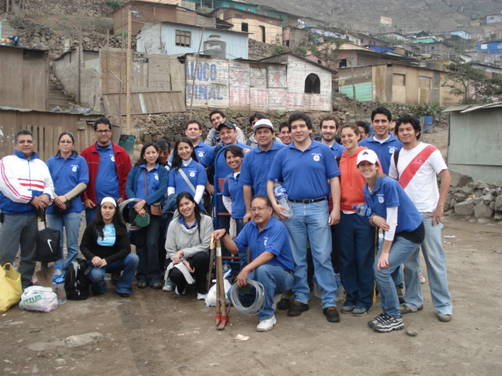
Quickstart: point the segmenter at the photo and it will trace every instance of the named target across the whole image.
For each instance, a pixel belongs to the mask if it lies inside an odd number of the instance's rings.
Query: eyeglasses
[[[253,207],[249,209],[251,210],[250,211],[254,212],[266,210],[269,207]]]
[[[97,133],[107,133],[112,131],[108,129],[106,130],[96,130]]]

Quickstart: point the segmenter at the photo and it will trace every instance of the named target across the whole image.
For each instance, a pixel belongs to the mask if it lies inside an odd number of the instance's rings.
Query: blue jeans
[[[103,293],[108,289],[104,278],[106,273],[118,272],[123,271],[114,289],[119,293],[131,293],[132,289],[132,283],[137,267],[139,259],[137,255],[130,253],[126,257],[112,262],[103,268],[93,267],[89,270],[88,276],[96,293]]]
[[[267,264],[263,264],[256,268],[256,269],[249,273],[248,279],[254,280],[261,283],[264,287],[265,301],[263,308],[258,313],[258,320],[264,320],[270,318],[274,315],[273,304],[274,300],[274,296],[290,290],[293,284],[293,275],[289,273],[279,266]]]
[[[96,217],[99,206],[95,207],[97,208],[89,209],[85,209],[86,223],[86,225],[89,225],[95,217]]]
[[[380,292],[382,308],[385,313],[395,317],[399,317],[401,316],[396,286],[392,277],[393,272],[409,259],[417,256],[421,245],[410,241],[398,235],[394,240],[390,250],[389,259],[389,267],[385,269],[378,269],[377,265],[382,249],[381,247],[379,251],[375,263],[375,278],[379,292]],[[416,282],[419,283],[417,274]]]
[[[72,261],[73,259],[77,257],[79,250],[78,240],[81,221],[81,212],[71,212],[64,214],[47,214],[48,227],[60,231],[60,246],[63,257],[55,262],[55,268],[64,271]],[[67,245],[67,256],[65,260],[63,251],[64,247],[64,244],[63,227],[65,230]]]
[[[425,237],[422,245],[422,249],[427,269],[427,273],[432,300],[435,311],[442,314],[452,314],[452,302],[448,287],[448,283],[445,256],[442,244],[442,235],[443,223],[432,225],[432,218],[428,216],[431,213],[421,213],[425,229]],[[419,271],[419,254],[417,253],[416,257],[408,260],[405,264],[405,271],[406,286],[405,303],[410,309],[414,310],[423,305],[423,298],[420,283],[417,283],[417,288],[409,289],[406,274],[418,275]]]
[[[340,222],[337,226],[337,247],[339,251],[339,255],[341,276],[342,283],[347,294],[346,304],[350,305],[354,305],[359,308],[369,309],[372,304],[372,295],[374,279],[373,267],[374,263],[374,254],[375,250],[374,241],[375,232],[373,227],[368,223],[368,218],[355,214],[347,214],[341,213],[341,218]]]
[[[137,273],[137,279],[146,281],[150,283],[161,282],[161,271],[159,259],[159,242],[160,230],[162,222],[160,216],[150,216],[150,224],[146,227],[138,230],[134,232],[135,240],[137,248],[137,253],[139,257],[139,263]]]
[[[288,230],[290,243],[295,264],[293,292],[297,301],[307,304],[309,302],[310,292],[307,276],[307,240],[310,244],[314,266],[314,275],[321,292],[322,308],[336,306],[335,299],[337,286],[331,259],[331,230],[328,221],[329,218],[327,200],[308,204],[289,202],[293,212],[293,216],[283,222]]]

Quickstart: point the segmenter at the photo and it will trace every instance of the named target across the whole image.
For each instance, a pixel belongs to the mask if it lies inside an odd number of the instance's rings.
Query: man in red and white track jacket
[[[34,149],[32,133],[28,130],[20,130],[15,137],[15,151],[13,155],[6,156],[0,160],[0,207],[2,222],[0,229],[0,264],[14,263],[19,248],[21,249],[20,262],[18,270],[21,273],[23,288],[30,286],[35,264],[34,257],[36,235],[38,230],[37,225],[37,210],[43,210],[50,204],[50,200],[54,197],[54,185],[48,167],[33,150]]]

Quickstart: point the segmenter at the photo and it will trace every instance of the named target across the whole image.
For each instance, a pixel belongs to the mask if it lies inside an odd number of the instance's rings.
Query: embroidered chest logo
[[[321,158],[321,154],[317,153],[312,153],[312,158],[315,162],[319,162]]]
[[[384,195],[382,194],[377,194],[376,197],[377,195],[377,199],[380,204],[383,204],[385,200],[384,199]]]
[[[115,156],[113,154],[110,156],[110,160],[113,162],[115,162]]]
[[[397,149],[396,147],[392,146],[391,146],[388,148],[389,154],[393,154]]]
[[[154,179],[158,181],[159,179],[158,173],[155,173],[154,175]]]
[[[200,151],[198,154],[199,157],[204,157],[205,153],[204,151]]]
[[[72,165],[71,169],[73,173],[74,172],[77,172],[78,170],[78,165]]]
[[[196,176],[196,172],[192,170],[189,172],[189,176],[191,177],[195,177]]]
[[[269,240],[268,236],[265,236],[263,241],[263,245],[266,247],[268,244],[268,240]]]

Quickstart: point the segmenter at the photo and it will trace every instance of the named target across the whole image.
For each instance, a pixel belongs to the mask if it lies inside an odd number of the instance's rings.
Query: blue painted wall
[[[502,40],[498,41],[497,41],[482,43],[478,43],[476,46],[476,50],[480,52],[491,54],[502,54]]]

